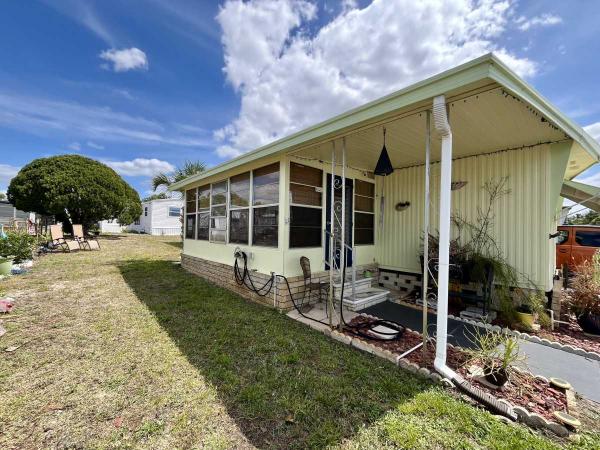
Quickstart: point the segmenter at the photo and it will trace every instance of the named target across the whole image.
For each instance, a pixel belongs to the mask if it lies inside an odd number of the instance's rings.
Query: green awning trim
[[[596,212],[600,212],[600,188],[595,186],[573,181],[564,181],[561,190],[561,196],[572,201],[582,205]]]

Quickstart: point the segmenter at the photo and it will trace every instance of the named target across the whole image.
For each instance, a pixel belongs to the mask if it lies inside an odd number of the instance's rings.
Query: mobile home
[[[142,202],[142,213],[139,218],[127,227],[127,230],[154,235],[170,235],[177,236],[181,235],[182,227],[181,217],[183,205],[183,200],[179,199],[157,199],[150,201]]]
[[[432,230],[439,230],[440,267],[448,255],[451,213],[473,220],[486,204],[485,182],[505,178],[510,193],[499,202],[492,234],[508,262],[545,291],[552,291],[555,268],[555,240],[549,236],[556,232],[562,204],[561,192],[563,185],[598,161],[600,150],[598,143],[492,55],[487,55],[250,152],[174,184],[170,189],[185,192],[183,268],[243,294],[282,309],[291,309],[289,291],[279,277],[264,296],[237,284],[233,272],[235,257],[242,250],[256,284],[268,283],[272,273],[287,277],[292,292],[302,289],[304,276],[299,261],[303,255],[309,258],[314,277],[329,278],[329,268],[347,267],[349,271],[386,271],[420,279],[425,213],[428,209]],[[391,164],[390,171],[376,171],[384,144]],[[426,203],[426,191],[430,191],[430,201]]]

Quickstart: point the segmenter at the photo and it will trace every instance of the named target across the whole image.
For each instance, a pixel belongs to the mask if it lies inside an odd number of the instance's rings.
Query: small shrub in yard
[[[578,322],[584,331],[589,333],[600,334],[600,253],[596,252],[593,257],[592,261],[584,261],[578,267],[575,275],[571,283],[571,288],[567,295],[567,300],[570,310],[577,318]]]
[[[472,362],[476,362],[482,365],[484,375],[486,379],[496,385],[501,386],[508,381],[512,367],[516,362],[524,360],[524,356],[520,352],[519,344],[517,339],[511,336],[501,333],[489,333],[482,331],[477,327],[472,336],[472,340],[477,348],[466,350],[469,354]]]
[[[32,258],[34,249],[38,246],[38,238],[29,234],[24,231],[7,231],[4,236],[0,238],[0,257],[13,259],[16,264]]]

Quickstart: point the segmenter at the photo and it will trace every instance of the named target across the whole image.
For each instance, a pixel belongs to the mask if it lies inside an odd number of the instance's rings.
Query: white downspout
[[[448,292],[449,266],[450,226],[451,202],[452,145],[452,134],[446,110],[445,96],[441,95],[434,98],[433,103],[433,115],[435,129],[442,139],[441,148],[441,172],[439,218],[439,244],[438,255],[439,259],[438,282],[438,301],[437,320],[436,353],[434,364],[435,369],[442,375],[451,380],[457,378],[457,374],[446,365],[447,349]]]

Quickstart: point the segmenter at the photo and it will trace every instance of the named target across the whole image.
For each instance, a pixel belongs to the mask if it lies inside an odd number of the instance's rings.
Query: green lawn
[[[102,252],[45,256],[29,274],[0,281],[0,290],[18,299],[14,312],[3,322],[9,332],[0,339],[1,349],[19,344],[17,351],[0,353],[0,448],[139,448],[322,448],[326,446],[348,448],[465,448],[548,449],[561,445],[520,426],[503,424],[488,413],[455,399],[452,395],[377,358],[344,346],[270,309],[249,302],[189,274],[171,262],[178,258],[179,247],[173,240],[128,235],[102,240]],[[593,448],[599,442],[585,436],[577,448]]]

